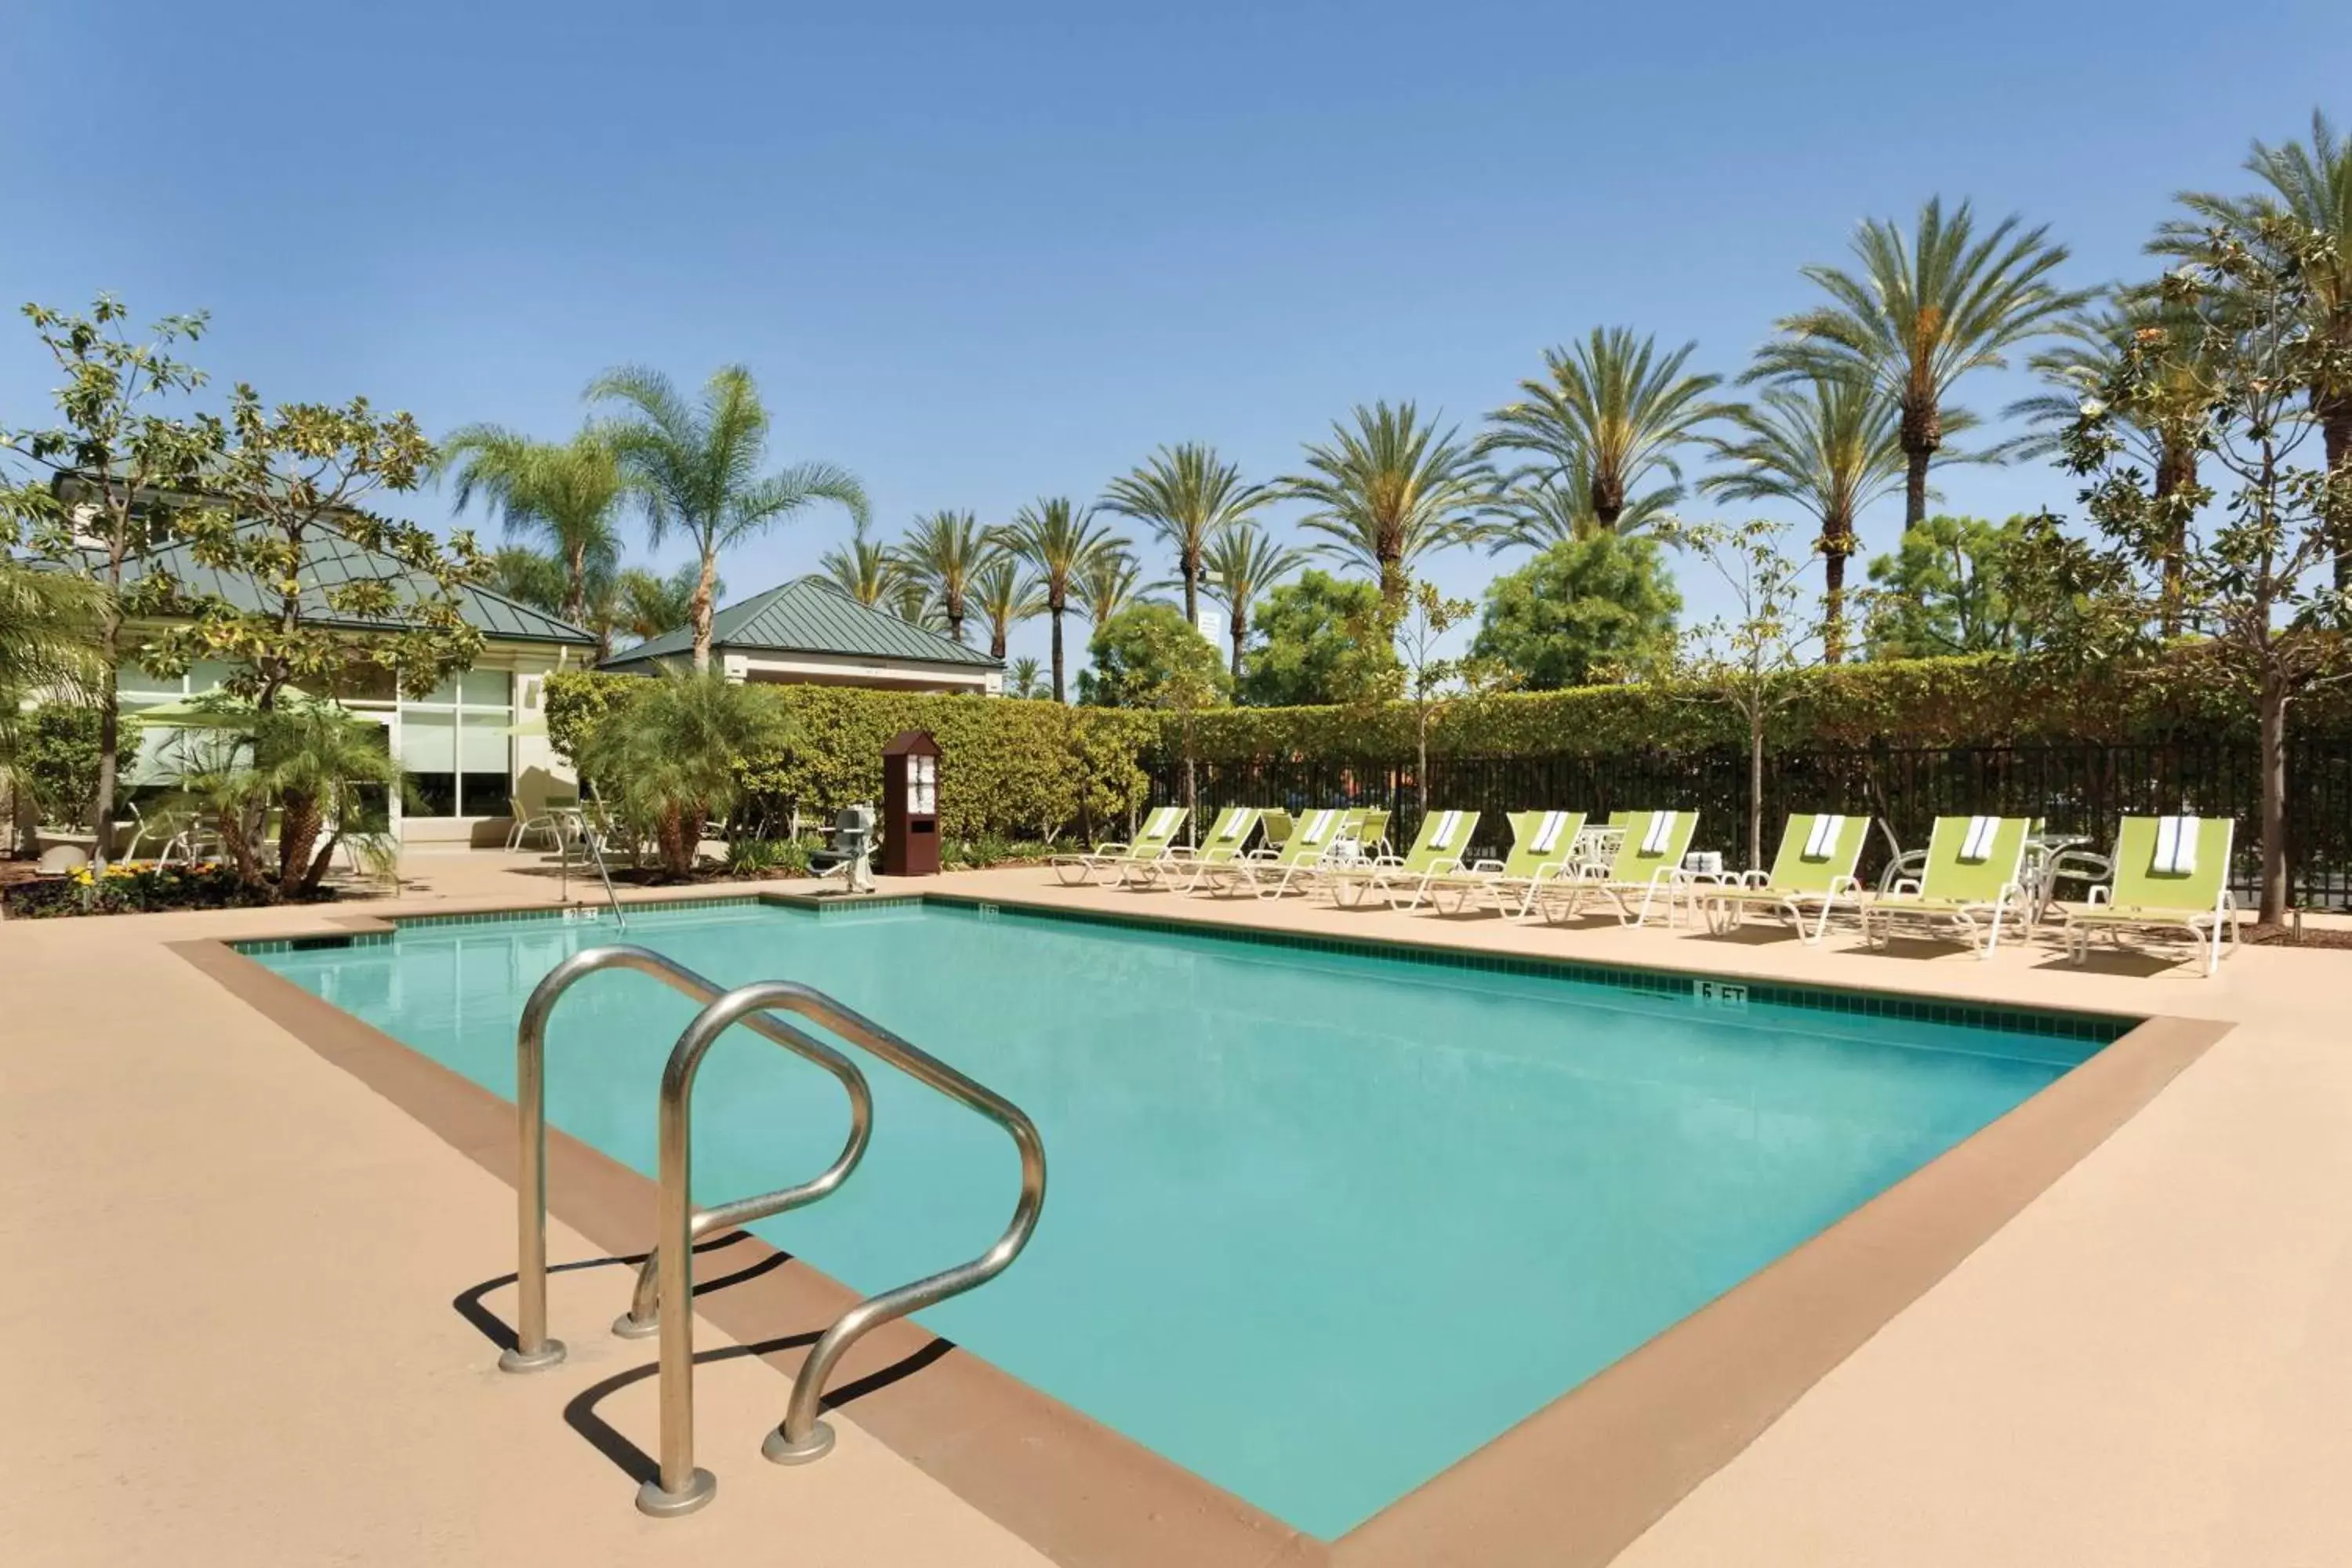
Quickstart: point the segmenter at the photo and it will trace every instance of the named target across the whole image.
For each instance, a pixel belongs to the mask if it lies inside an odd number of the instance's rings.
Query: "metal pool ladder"
[[[976,1258],[857,1302],[828,1327],[809,1353],[793,1383],[783,1419],[761,1445],[764,1457],[784,1465],[811,1462],[831,1450],[833,1433],[818,1415],[824,1382],[845,1352],[871,1330],[982,1285],[1010,1267],[1034,1233],[1045,1197],[1044,1150],[1034,1125],[1018,1107],[948,1065],[811,987],[784,980],[758,983],[727,991],[658,953],[632,944],[583,950],[550,970],[526,1003],[517,1037],[517,1099],[519,1133],[517,1343],[499,1357],[502,1370],[525,1373],[562,1362],[565,1347],[546,1334],[544,1032],[555,1003],[570,986],[599,969],[625,968],[646,973],[706,1005],[680,1036],[665,1067],[659,1095],[658,1220],[656,1246],[640,1269],[630,1309],[613,1326],[624,1338],[659,1333],[660,1458],[658,1477],[640,1486],[636,1506],[655,1517],[675,1517],[701,1508],[715,1492],[715,1478],[694,1465],[692,1266],[694,1241],[707,1233],[804,1206],[837,1191],[862,1161],[872,1130],[872,1094],[861,1069],[841,1052],[772,1016],[780,1011],[808,1019],[998,1124],[1013,1141],[1020,1158],[1020,1189],[1011,1223],[992,1247]],[[691,1202],[691,1094],[702,1059],[718,1038],[738,1022],[821,1067],[842,1083],[850,1102],[850,1133],[827,1170],[795,1186],[699,1210]]]

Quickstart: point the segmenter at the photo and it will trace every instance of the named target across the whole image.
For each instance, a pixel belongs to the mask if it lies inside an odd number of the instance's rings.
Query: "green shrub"
[[[751,838],[730,842],[726,866],[730,876],[790,878],[808,875],[812,852],[807,845],[796,841]]]
[[[89,805],[95,796],[100,760],[100,716],[97,708],[77,703],[53,702],[31,710],[18,721],[16,765],[20,769],[43,822],[58,826],[86,826]],[[127,715],[120,721],[119,764],[126,773],[139,752],[139,724]]]

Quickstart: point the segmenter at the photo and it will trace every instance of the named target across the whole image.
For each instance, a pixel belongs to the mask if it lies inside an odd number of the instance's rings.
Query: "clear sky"
[[[2138,246],[2180,187],[2238,188],[2248,141],[2303,135],[2315,105],[2352,122],[2352,34],[2342,0],[1851,4],[1574,5],[1302,4],[837,5],[417,0],[398,5],[12,0],[0,28],[12,66],[0,110],[0,300],[78,305],[105,288],[145,316],[205,307],[215,319],[199,363],[273,399],[369,396],[437,430],[484,418],[560,437],[581,420],[580,386],[604,366],[642,360],[691,384],[729,360],[751,366],[776,412],[778,458],[825,457],[864,477],[884,534],[940,506],[998,521],[1039,494],[1089,496],[1164,441],[1209,440],[1261,479],[1296,468],[1299,447],[1360,400],[1413,398],[1472,426],[1555,344],[1602,323],[1699,341],[1699,363],[1735,374],[1780,315],[1811,301],[1799,266],[1842,258],[1853,225],[1938,195],[2053,225],[2084,284],[2139,271]],[[1953,468],[1939,480],[1948,509],[1993,515],[2071,500],[2072,485],[2046,468]],[[738,594],[810,570],[847,521],[814,510],[724,562]],[[39,422],[52,377],[23,322],[0,322],[0,425]],[[1472,593],[1494,566],[1457,552],[1432,574]],[[1865,551],[1891,543],[1899,498],[1864,519]],[[1991,412],[2021,386],[1987,376],[1961,400]],[[394,510],[439,521],[447,507],[429,494]],[[1039,625],[1013,651],[1043,653]]]

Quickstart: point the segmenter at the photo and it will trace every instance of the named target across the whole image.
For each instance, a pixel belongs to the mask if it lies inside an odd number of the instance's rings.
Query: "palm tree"
[[[592,576],[600,570],[608,575],[616,567],[620,546],[616,514],[631,485],[610,443],[592,426],[566,443],[542,443],[492,424],[475,424],[453,432],[442,447],[436,471],[455,476],[455,509],[461,514],[478,491],[501,511],[508,537],[533,539],[561,560],[568,587],[559,603],[541,606],[578,626],[586,624]]]
[[[1402,604],[1410,568],[1422,555],[1483,537],[1480,514],[1492,501],[1496,480],[1490,468],[1449,428],[1440,435],[1433,424],[1423,424],[1410,401],[1392,406],[1384,402],[1353,409],[1354,428],[1334,422],[1332,442],[1306,447],[1307,474],[1277,480],[1281,494],[1307,502],[1313,510],[1300,521],[1301,527],[1328,537],[1316,551],[1369,570],[1391,605]]]
[[[1045,599],[1037,579],[1026,574],[1020,562],[1002,549],[974,574],[971,601],[990,627],[990,656],[998,659],[1004,659],[1011,626],[1045,612]]]
[[[901,563],[890,547],[871,538],[864,522],[857,523],[846,546],[824,552],[818,561],[823,571],[846,594],[862,605],[880,608],[892,597],[902,576]]]
[[[1237,466],[1221,459],[1212,447],[1189,442],[1173,447],[1161,447],[1146,464],[1107,487],[1104,509],[1146,524],[1176,552],[1187,620],[1198,622],[1198,590],[1203,569],[1203,555],[1212,541],[1266,503],[1274,494],[1267,486],[1244,484]]]
[[[328,702],[298,700],[255,712],[252,739],[257,786],[280,807],[278,881],[281,894],[309,893],[317,889],[344,837],[354,829],[367,787],[399,787],[400,768],[383,744],[383,727]]]
[[[2210,422],[2210,389],[2207,325],[2192,310],[2168,304],[2149,289],[2125,290],[2106,308],[2083,313],[2066,325],[2067,341],[2034,356],[2031,363],[2055,390],[2016,401],[2004,410],[2005,417],[2024,418],[2040,428],[2002,445],[2002,454],[2042,458],[2063,451],[2065,433],[2081,418],[2084,396],[2107,380],[2135,349],[2150,368],[2142,396],[2118,428],[2150,468],[2154,498],[2159,502],[2196,484]],[[2162,619],[2167,635],[2177,631],[2182,612],[2182,576],[2188,515],[2182,513],[2163,550]]]
[[[598,780],[625,818],[650,830],[666,872],[674,879],[691,875],[698,845],[711,818],[724,819],[742,793],[741,761],[772,752],[790,741],[793,726],[772,689],[729,680],[721,671],[666,669],[655,679],[632,683],[623,705],[614,709],[591,729],[579,758],[583,772]]]
[[[919,518],[897,553],[908,575],[923,585],[929,597],[942,613],[949,636],[961,643],[976,575],[997,552],[972,512],[942,510]]]
[[[613,589],[613,619],[605,630],[621,629],[641,642],[689,625],[693,596],[699,579],[699,568],[690,562],[666,577],[642,567],[625,568],[614,580]],[[713,595],[724,595],[723,582],[713,582]]]
[[[1244,522],[1223,530],[1211,542],[1202,560],[1207,591],[1226,608],[1231,643],[1231,671],[1236,682],[1241,679],[1248,633],[1250,612],[1256,597],[1305,563],[1305,552],[1277,544],[1265,530],[1254,522]]]
[[[607,372],[592,382],[584,394],[590,400],[618,402],[630,412],[601,428],[641,500],[656,547],[674,530],[685,532],[699,552],[699,574],[690,606],[695,668],[709,668],[718,558],[720,551],[824,499],[842,504],[861,525],[870,515],[866,493],[856,478],[835,465],[806,461],[761,477],[772,422],[749,370],[733,364],[711,375],[698,402],[688,403],[666,375],[646,367],[629,366]]]
[[[1864,509],[1898,488],[1906,473],[1898,412],[1870,378],[1850,368],[1801,382],[1768,386],[1758,405],[1735,411],[1738,435],[1710,441],[1717,458],[1733,468],[1701,482],[1707,494],[1732,501],[1777,500],[1799,506],[1819,522],[1819,549],[1824,561],[1822,641],[1824,662],[1837,663],[1843,653],[1845,565],[1856,550],[1855,522]],[[1944,426],[1948,436],[1961,422],[1955,410]]]
[[[898,563],[884,606],[902,620],[929,631],[942,632],[948,628],[944,610],[925,583],[907,571],[902,562]]]
[[[1696,427],[1728,415],[1730,406],[1709,397],[1722,377],[1685,372],[1695,342],[1660,357],[1654,336],[1636,337],[1628,328],[1594,329],[1584,342],[1545,353],[1546,378],[1521,382],[1522,398],[1487,416],[1494,427],[1479,443],[1479,451],[1533,453],[1534,461],[1511,476],[1517,483],[1572,479],[1587,491],[1590,512],[1600,530],[1617,531],[1629,511],[1643,521],[1664,511],[1683,498],[1676,451],[1694,439]],[[1638,488],[1655,473],[1676,482],[1643,494]]]
[[[2263,225],[2282,216],[2334,240],[2328,263],[2305,275],[2311,332],[2337,348],[2336,365],[2352,364],[2352,139],[2340,138],[2325,115],[2315,110],[2309,145],[2294,141],[2273,147],[2256,141],[2242,166],[2269,187],[2263,193],[2234,198],[2210,193],[2181,193],[2176,197],[2193,216],[2166,224],[2149,248],[2159,255],[2193,256],[2212,228],[2221,227],[2253,248],[2263,248]],[[2308,390],[2313,414],[2320,424],[2326,461],[2331,474],[2352,479],[2352,370],[2315,381]],[[2352,536],[2336,542],[2334,566],[2337,587],[2352,587]]]
[[[1779,324],[1784,340],[1765,349],[1746,378],[1806,379],[1847,369],[1873,377],[1898,408],[1900,442],[1906,457],[1906,529],[1916,526],[1927,517],[1927,473],[1956,411],[1945,406],[1958,381],[1971,370],[2005,368],[2007,350],[2046,331],[2092,296],[2059,288],[2051,276],[2069,257],[2066,247],[2048,242],[2046,226],[2020,232],[2021,218],[2011,215],[1979,238],[1971,205],[1965,201],[1947,217],[1938,197],[1925,204],[1908,237],[1895,220],[1866,220],[1851,243],[1861,266],[1858,274],[1824,265],[1806,267],[1802,273],[1831,296],[1831,303],[1785,318]]]
[[[1081,508],[1066,498],[1045,498],[1022,508],[1010,526],[993,531],[998,542],[1032,571],[1045,601],[1044,609],[1051,622],[1051,664],[1054,700],[1066,701],[1063,618],[1076,582],[1102,552],[1126,550],[1129,542],[1096,520],[1094,508]]]
[[[1043,695],[1043,680],[1039,660],[1026,656],[1013,661],[1006,678],[1007,695],[1018,699],[1036,699]]]
[[[575,591],[562,561],[542,551],[523,545],[507,545],[491,554],[485,586],[506,597],[585,626],[593,615],[593,599],[585,582]]]
[[[1097,629],[1138,600],[1142,584],[1142,568],[1136,557],[1123,549],[1097,552],[1072,583],[1072,590],[1084,605],[1088,620]]]
[[[1546,475],[1521,470],[1492,503],[1487,535],[1490,554],[1522,546],[1540,552],[1562,542],[1584,539],[1603,531],[1629,536],[1669,517],[1682,492],[1673,486],[1629,498],[1612,528],[1604,526],[1593,508],[1589,468],[1580,463]]]

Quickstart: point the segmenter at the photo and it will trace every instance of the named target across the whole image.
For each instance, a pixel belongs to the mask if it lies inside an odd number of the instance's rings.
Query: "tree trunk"
[[[110,597],[100,625],[100,655],[103,667],[100,674],[98,775],[90,810],[91,827],[95,837],[93,861],[101,868],[110,860],[119,771],[120,725],[118,680],[121,621],[112,595],[120,588],[120,561],[109,567]]]
[[[1007,624],[992,619],[992,625],[990,652],[992,657],[1001,661],[1005,658],[1007,647]]]
[[[1066,701],[1063,625],[1064,606],[1056,605],[1048,607],[1051,625],[1051,661],[1054,699],[1058,704]]]
[[[1906,530],[1923,524],[1927,516],[1927,482],[1929,465],[1940,444],[1940,410],[1931,399],[1906,397],[1900,418],[1900,442],[1906,458]]]
[[[1832,665],[1842,662],[1844,637],[1845,570],[1853,549],[1853,537],[1849,521],[1840,519],[1825,530],[1823,540],[1823,663]]]
[[[281,820],[278,845],[278,890],[283,894],[291,894],[303,886],[310,863],[310,854],[321,828],[323,813],[317,797],[290,790],[280,797]]]
[[[1750,715],[1750,733],[1748,835],[1749,843],[1748,869],[1763,869],[1761,854],[1764,734],[1761,712],[1759,709]]]
[[[2323,440],[2327,468],[2339,483],[2352,483],[2352,396],[2331,400],[2322,413]],[[2352,524],[2347,524],[2332,542],[2334,552],[2334,581],[2338,590],[2352,589]]]
[[[2274,669],[2264,671],[2260,696],[2261,876],[2258,919],[2264,923],[2282,924],[2286,918],[2289,887],[2286,801],[2287,794],[2286,720],[2289,691],[2284,677]]]
[[[2159,623],[2163,635],[2168,638],[2179,633],[2184,611],[2183,574],[2188,518],[2184,515],[2173,523],[2161,565]],[[2196,483],[2199,458],[2193,443],[2168,440],[2164,443],[2156,469],[2152,489],[2153,499],[2159,506],[2174,494]]]
[[[1246,619],[1238,607],[1233,614],[1230,623],[1232,647],[1231,673],[1237,687],[1243,677],[1247,630]]]
[[[704,673],[709,668],[712,638],[713,593],[716,576],[715,552],[706,549],[702,555],[697,584],[689,603],[689,617],[693,629],[693,666],[697,674]]]
[[[1614,533],[1624,508],[1626,499],[1625,487],[1621,479],[1596,473],[1591,484],[1589,498],[1598,531]]]
[[[586,596],[584,543],[574,543],[568,552],[569,588],[565,609],[567,618],[573,626],[584,626],[586,619]]]
[[[1198,626],[1197,585],[1201,569],[1198,551],[1187,552],[1181,561],[1184,611],[1188,624]]]

